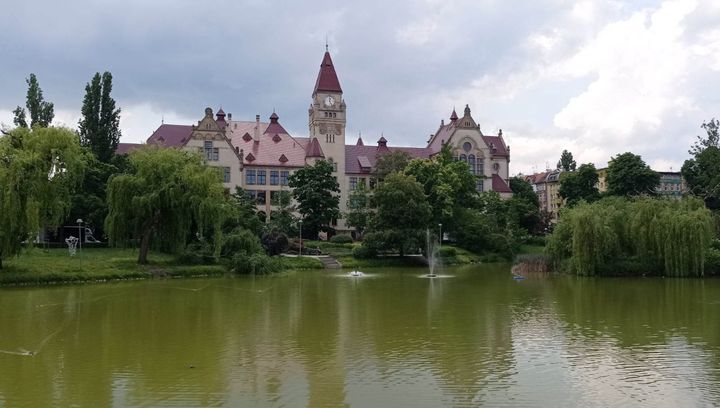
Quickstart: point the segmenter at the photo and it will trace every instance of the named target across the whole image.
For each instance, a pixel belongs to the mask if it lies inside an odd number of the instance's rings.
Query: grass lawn
[[[149,253],[149,265],[137,265],[137,259],[138,255],[137,250],[131,249],[100,248],[84,249],[74,257],[69,256],[67,249],[54,249],[44,250],[40,248],[35,248],[14,258],[3,260],[3,267],[0,271],[0,284],[39,284],[55,282],[68,282],[148,278],[154,276],[182,276],[221,275],[226,273],[226,269],[220,265],[181,265],[176,263],[175,258],[171,255],[159,253]]]
[[[536,245],[524,244],[520,246],[519,254],[543,254],[544,252],[545,246],[543,245]]]

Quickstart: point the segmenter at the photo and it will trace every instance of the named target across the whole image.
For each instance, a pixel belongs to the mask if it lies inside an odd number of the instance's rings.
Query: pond
[[[563,276],[537,276],[515,281],[507,264],[443,269],[439,279],[423,279],[421,269],[393,269],[369,271],[362,277],[350,277],[334,271],[299,272],[267,277],[143,281],[75,286],[0,289],[0,407],[81,406],[86,407],[165,406],[411,407],[470,406],[720,406],[720,280],[662,279],[600,279]]]

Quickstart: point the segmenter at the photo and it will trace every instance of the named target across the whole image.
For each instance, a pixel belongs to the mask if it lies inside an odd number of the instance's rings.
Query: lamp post
[[[301,219],[298,221],[299,225],[299,235],[300,243],[299,256],[302,256],[302,219]]]
[[[83,238],[81,228],[83,221],[82,219],[78,218],[76,221],[78,225],[78,230],[79,250],[79,258],[80,266],[82,269],[82,246]]]
[[[439,228],[439,246],[443,245],[442,244],[442,223],[440,223],[438,224]]]

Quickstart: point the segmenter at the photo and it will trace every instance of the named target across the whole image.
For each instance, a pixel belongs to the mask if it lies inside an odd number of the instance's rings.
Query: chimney
[[[260,134],[259,130],[260,124],[260,114],[256,115],[256,125],[254,129],[254,141],[255,143],[259,143],[260,139]]]
[[[232,113],[228,113],[227,116],[228,116],[228,120],[232,120]]]
[[[441,119],[441,126],[444,126],[444,119]]]

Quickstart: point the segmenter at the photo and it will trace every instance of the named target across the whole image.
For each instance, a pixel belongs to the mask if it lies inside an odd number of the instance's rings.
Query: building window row
[[[204,151],[204,155],[207,161],[218,161],[219,159],[219,148],[213,147],[213,142],[211,141],[205,141],[203,151]]]
[[[484,175],[484,157],[477,157],[473,154],[468,155],[464,154],[460,154],[459,156],[454,156],[455,161],[462,161],[468,164],[469,167],[472,174],[477,175]]]
[[[334,143],[335,141],[335,135],[333,134],[326,134],[326,143]]]
[[[267,185],[267,170],[245,169],[245,185]],[[285,170],[280,171],[276,170],[270,170],[270,185],[278,185],[286,186],[288,185],[289,171]]]
[[[325,111],[324,114],[325,117],[328,118],[336,118],[336,113],[334,112],[329,112]]]
[[[369,182],[370,189],[374,189],[377,183],[375,178],[355,177],[350,177],[349,180],[349,184],[350,190],[354,190],[358,188],[358,186],[362,185],[363,186],[368,186],[368,180]]]

